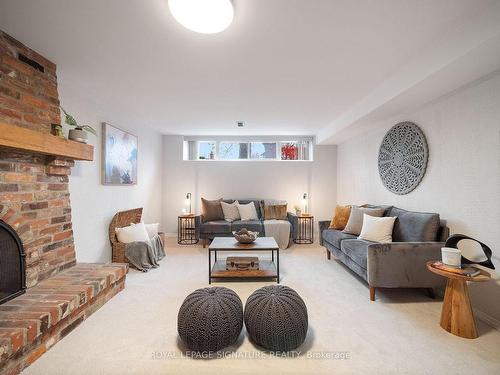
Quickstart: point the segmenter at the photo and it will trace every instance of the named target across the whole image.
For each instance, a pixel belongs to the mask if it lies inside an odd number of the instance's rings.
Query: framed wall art
[[[133,185],[137,183],[138,167],[138,137],[107,123],[102,123],[103,136],[102,173],[102,183],[105,185]]]

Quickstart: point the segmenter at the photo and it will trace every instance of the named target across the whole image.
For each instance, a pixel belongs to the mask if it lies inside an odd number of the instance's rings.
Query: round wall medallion
[[[428,157],[428,148],[425,136],[419,127],[415,124],[411,122],[401,122],[392,127],[385,136],[382,142],[379,150],[378,163],[379,173],[384,186],[393,193],[402,195],[407,194],[417,187],[425,174]]]

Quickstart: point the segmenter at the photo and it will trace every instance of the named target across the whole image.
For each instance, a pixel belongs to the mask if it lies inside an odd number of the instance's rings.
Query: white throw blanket
[[[272,219],[274,220],[264,220],[264,224],[265,234],[268,237],[273,237],[276,241],[280,249],[284,249],[288,248],[290,237],[291,223],[285,220],[278,220]]]

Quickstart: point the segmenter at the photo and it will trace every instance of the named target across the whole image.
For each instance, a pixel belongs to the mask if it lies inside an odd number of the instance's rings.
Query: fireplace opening
[[[25,274],[25,254],[22,242],[13,228],[0,219],[0,304],[1,304],[24,293],[26,289]]]

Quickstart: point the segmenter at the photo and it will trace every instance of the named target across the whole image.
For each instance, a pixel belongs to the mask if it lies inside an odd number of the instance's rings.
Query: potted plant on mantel
[[[87,143],[88,139],[87,132],[91,133],[96,136],[97,136],[95,129],[88,125],[82,125],[78,124],[76,120],[73,116],[66,112],[62,106],[60,107],[64,114],[65,118],[65,123],[69,126],[75,128],[70,130],[69,129],[68,139],[82,143]]]

